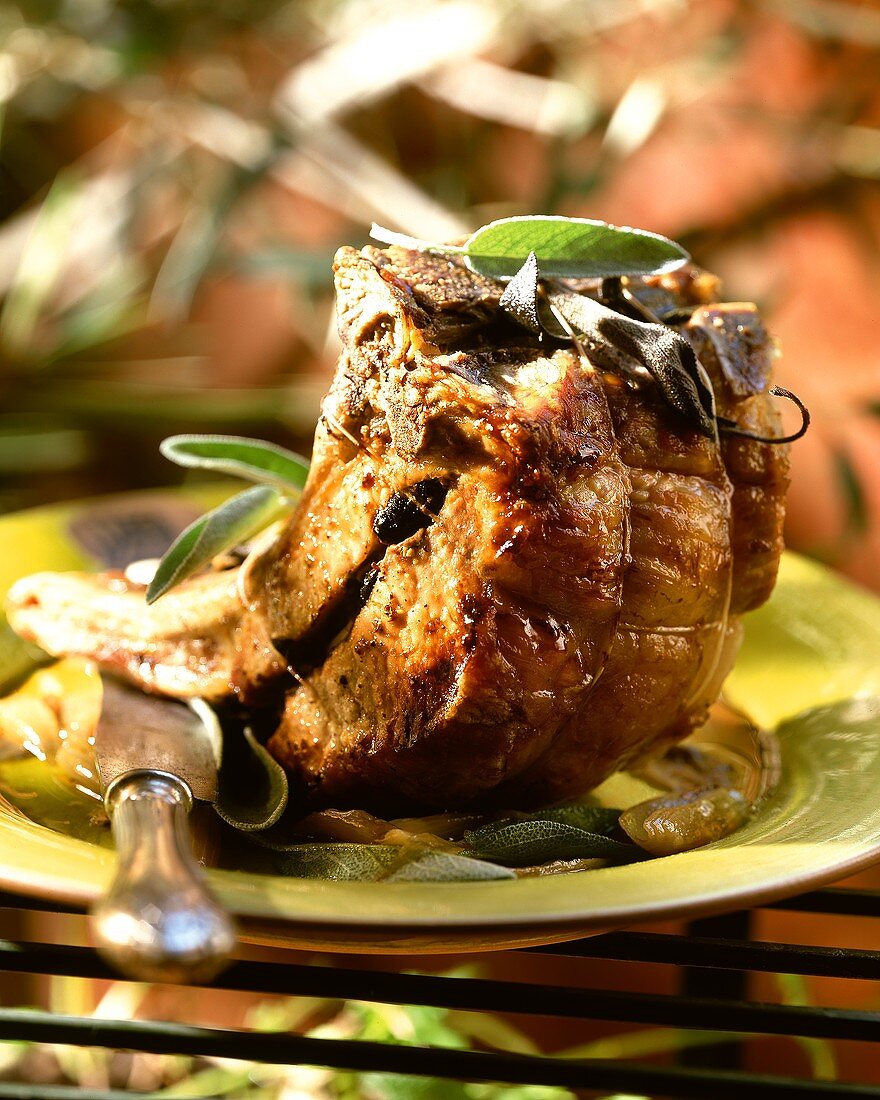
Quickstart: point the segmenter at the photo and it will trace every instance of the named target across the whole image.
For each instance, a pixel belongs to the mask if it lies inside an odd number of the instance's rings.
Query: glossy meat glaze
[[[394,248],[341,249],[335,263],[342,354],[316,433],[312,470],[297,510],[278,538],[244,564],[232,599],[229,572],[197,578],[145,609],[135,588],[117,580],[114,605],[106,578],[34,577],[13,590],[10,614],[18,630],[53,652],[91,653],[153,690],[212,696],[285,693],[283,716],[268,746],[290,771],[305,806],[367,807],[387,814],[474,805],[543,805],[581,794],[615,770],[684,736],[703,719],[736,655],[741,615],[770,595],[781,550],[788,449],[731,436],[717,443],[691,430],[661,401],[650,378],[628,380],[583,360],[571,346],[530,336],[498,309],[499,284],[471,273],[458,261]],[[773,348],[752,305],[717,305],[718,281],[693,267],[631,285],[630,290],[661,316],[675,317],[714,382],[719,413],[762,435],[779,434],[768,388]],[[88,594],[70,589],[75,582],[101,595],[104,622],[116,615],[115,636],[86,611]],[[177,606],[186,608],[186,627],[174,626]]]

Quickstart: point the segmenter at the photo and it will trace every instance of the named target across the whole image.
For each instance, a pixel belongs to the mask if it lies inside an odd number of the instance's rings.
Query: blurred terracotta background
[[[0,509],[9,510],[55,499],[170,482],[181,475],[156,455],[159,438],[175,430],[217,430],[275,438],[305,449],[335,358],[329,261],[339,243],[364,243],[370,221],[441,239],[512,212],[557,212],[643,226],[675,237],[725,279],[729,298],[758,301],[782,344],[781,381],[808,401],[815,427],[795,449],[788,535],[790,544],[876,587],[880,530],[880,248],[880,8],[872,4],[801,0],[454,0],[405,6],[380,0],[187,3],[36,0],[4,6],[0,19],[0,107],[3,117],[0,187]]]
[[[173,483],[183,475],[156,452],[161,437],[176,431],[222,431],[270,438],[305,451],[336,358],[329,262],[340,243],[365,243],[371,220],[424,237],[449,238],[498,216],[535,212],[586,216],[658,230],[685,243],[699,263],[722,274],[730,300],[757,300],[783,349],[779,380],[808,402],[814,427],[794,448],[788,543],[880,590],[880,105],[880,5],[840,0],[419,0],[189,0],[6,0],[0,20],[0,512],[77,496]],[[756,935],[864,947],[864,924],[767,912]],[[749,1053],[754,1069],[834,1075],[830,1047],[770,1040]],[[870,984],[820,981],[778,988],[762,977],[751,986],[753,996],[877,1007]],[[492,962],[494,974],[626,986],[633,970],[591,964],[550,973],[538,956]],[[835,1045],[842,1075],[880,1080],[867,1048]],[[189,1016],[240,1022],[241,1005],[221,995]],[[671,978],[641,966],[632,985],[660,989]],[[548,1043],[554,1048],[591,1037],[568,1025]],[[187,1016],[186,1005],[166,998],[155,1011]]]

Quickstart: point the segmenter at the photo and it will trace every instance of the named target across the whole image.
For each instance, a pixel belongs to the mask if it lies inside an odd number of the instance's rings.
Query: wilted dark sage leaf
[[[593,359],[610,369],[632,374],[643,368],[654,378],[665,401],[695,429],[710,438],[717,438],[714,394],[710,380],[689,343],[674,330],[662,324],[655,324],[626,317],[592,298],[569,291],[551,289],[548,294],[549,302],[583,338]],[[558,325],[550,328],[551,334],[559,336],[562,331]]]
[[[559,821],[533,820],[521,822],[489,824],[464,834],[464,841],[470,854],[515,867],[528,866],[558,860],[599,857],[618,862],[626,862],[641,858],[641,852],[633,846]]]
[[[219,792],[215,810],[224,821],[239,831],[254,832],[268,829],[280,819],[288,803],[289,787],[286,773],[283,768],[256,739],[248,727],[239,735],[237,731],[224,731],[222,760],[219,775]]]

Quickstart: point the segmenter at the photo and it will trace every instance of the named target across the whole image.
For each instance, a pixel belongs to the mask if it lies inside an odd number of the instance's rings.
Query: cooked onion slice
[[[662,856],[690,850],[727,836],[746,822],[750,812],[750,804],[740,792],[729,788],[718,787],[657,798],[640,803],[623,812],[619,824],[635,843],[653,855]]]

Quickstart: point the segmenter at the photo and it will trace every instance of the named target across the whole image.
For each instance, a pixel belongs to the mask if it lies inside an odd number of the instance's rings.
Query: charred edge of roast
[[[307,631],[297,638],[273,638],[272,643],[293,671],[300,677],[306,676],[325,662],[340,637],[349,630],[358,614],[367,601],[377,576],[378,568],[385,551],[384,547],[376,554],[372,555],[347,577],[345,585],[339,597],[321,614]]]

